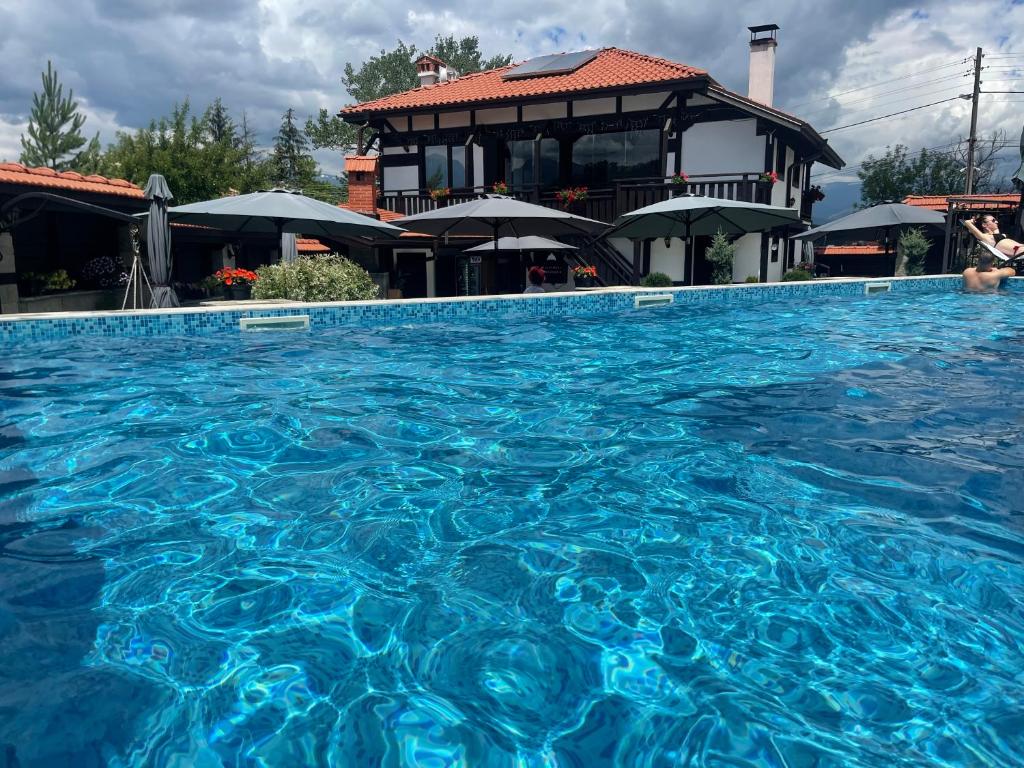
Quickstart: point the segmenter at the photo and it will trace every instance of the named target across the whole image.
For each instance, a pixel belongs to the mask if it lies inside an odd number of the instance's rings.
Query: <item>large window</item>
[[[434,145],[424,147],[425,179],[426,188],[431,189],[448,187],[455,188],[462,188],[467,185],[466,170],[466,148],[460,145],[456,146]]]
[[[661,170],[659,166],[661,138],[658,129],[585,135],[574,142],[572,155],[573,171],[573,182],[597,186],[621,178],[650,177],[660,176]]]
[[[531,140],[508,142],[509,156],[509,173],[506,182],[515,187],[538,183],[544,186],[557,184],[559,177],[558,165],[559,157],[559,144],[556,139],[546,138],[540,140],[540,174],[535,167],[535,141]]]

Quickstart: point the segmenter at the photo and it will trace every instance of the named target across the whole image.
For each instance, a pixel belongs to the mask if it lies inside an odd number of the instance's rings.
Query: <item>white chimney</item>
[[[751,33],[750,48],[748,98],[771,107],[773,100],[775,59],[777,43],[776,33],[779,28],[776,24],[747,27]]]
[[[426,86],[434,85],[439,82],[454,78],[449,78],[449,71],[447,65],[443,62],[435,57],[425,54],[416,60],[417,72],[420,82],[421,87]]]

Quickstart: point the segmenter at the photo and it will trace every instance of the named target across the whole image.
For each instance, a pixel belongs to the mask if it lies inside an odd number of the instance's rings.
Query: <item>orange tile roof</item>
[[[70,190],[138,198],[142,198],[143,190],[133,183],[120,179],[111,179],[96,175],[84,176],[74,171],[58,172],[46,167],[30,168],[18,163],[0,163],[0,183],[6,183],[55,189]]]
[[[929,209],[944,212],[948,209],[948,202],[950,198],[955,198],[961,208],[994,209],[1010,209],[1015,208],[1022,202],[1020,193],[1008,193],[978,194],[973,195],[925,196],[914,195],[904,198],[903,203]]]
[[[883,246],[878,244],[870,244],[866,245],[831,245],[815,248],[815,256],[859,256],[882,255],[886,254]]]
[[[330,253],[332,249],[318,240],[309,238],[296,238],[296,245],[298,253],[304,254],[323,253]]]
[[[347,172],[376,172],[378,156],[354,155],[349,155],[344,158],[344,170]]]
[[[368,102],[343,108],[340,114],[351,115],[372,112],[393,112],[398,110],[461,104],[502,101],[526,97],[594,91],[626,86],[674,82],[707,75],[704,70],[668,60],[618,48],[603,48],[595,58],[569,73],[510,80],[503,80],[502,75],[517,64],[462,76],[454,80],[421,87]]]

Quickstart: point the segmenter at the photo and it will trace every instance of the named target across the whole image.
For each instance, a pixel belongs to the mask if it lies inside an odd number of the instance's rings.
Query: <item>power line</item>
[[[970,61],[970,57],[934,67],[932,67],[925,71],[913,73],[855,88],[835,94],[826,94],[824,98],[834,99],[841,96],[891,83],[923,76],[929,75],[938,70],[954,66],[958,66],[966,63]],[[791,105],[790,109],[819,101],[819,99],[813,99],[807,101]]]
[[[824,180],[848,175],[852,172],[860,169],[867,163],[874,160],[865,160],[860,163],[848,166],[838,170],[831,169],[817,174],[811,174],[811,179]],[[930,147],[925,147],[914,149],[907,148],[906,152],[907,156],[917,155],[923,151],[932,152],[945,149],[950,149],[963,143],[967,140],[962,139],[955,141]],[[992,140],[980,139],[978,143],[986,150],[992,149],[995,153],[1010,148],[1017,148],[1019,143],[1015,141],[1008,141],[992,148],[985,143]]]
[[[916,85],[875,94],[847,102],[838,102],[838,109],[845,110],[855,104],[883,99],[896,94],[904,94],[935,83],[950,81],[954,80],[958,81],[967,76],[967,72],[963,75],[957,75],[923,82]],[[932,95],[947,91],[955,85],[951,84],[941,89],[935,90],[925,94],[916,94],[916,97]],[[833,109],[833,105],[826,105],[810,110],[810,114],[827,111]],[[895,103],[890,101],[880,103]],[[902,98],[908,98],[905,94]]]
[[[941,104],[959,100],[959,95],[946,99],[918,106],[904,110],[879,116],[866,120],[842,126],[832,128],[819,132],[820,135],[862,125],[900,115]]]

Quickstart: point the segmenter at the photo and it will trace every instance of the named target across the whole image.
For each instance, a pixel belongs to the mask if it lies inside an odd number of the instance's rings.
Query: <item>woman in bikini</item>
[[[999,232],[999,225],[991,214],[981,214],[973,220],[966,220],[962,223],[978,240],[996,248],[1001,253],[1005,255],[1008,260],[1013,260],[1024,256],[1024,245]]]

